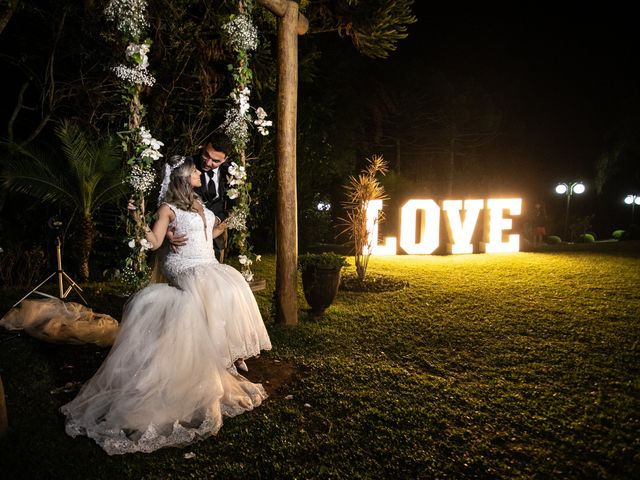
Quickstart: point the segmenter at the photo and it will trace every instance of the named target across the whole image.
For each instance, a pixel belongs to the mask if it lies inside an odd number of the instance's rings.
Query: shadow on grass
[[[275,350],[249,362],[248,379],[264,382],[271,397],[257,410],[227,420],[217,436],[182,449],[165,449],[154,453],[109,457],[88,438],[67,438],[58,408],[74,396],[73,386],[91,376],[108,351],[94,346],[54,346],[11,332],[0,332],[0,371],[6,391],[10,432],[0,444],[0,463],[7,478],[356,478],[492,478],[617,479],[634,478],[640,466],[638,379],[640,375],[638,348],[640,308],[638,244],[620,242],[615,245],[590,245],[539,253],[373,258],[369,266],[372,275],[391,275],[410,284],[404,289],[391,292],[341,292],[322,317],[311,319],[301,314],[299,326],[288,328],[267,324]],[[124,299],[105,286],[86,286],[91,306],[119,318]],[[275,274],[275,258],[264,255],[260,271],[269,289],[258,296],[262,311],[267,311]],[[7,308],[22,294],[5,289],[0,292],[0,304]]]

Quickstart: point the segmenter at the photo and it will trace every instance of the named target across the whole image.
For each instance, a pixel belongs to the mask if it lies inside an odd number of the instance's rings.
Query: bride
[[[109,455],[133,452],[150,452],[166,446],[182,446],[217,433],[221,426],[223,416],[234,416],[259,406],[267,396],[263,387],[237,374],[234,364],[272,347],[254,297],[242,275],[232,267],[217,262],[211,240],[226,228],[213,213],[205,208],[192,188],[200,185],[200,174],[190,157],[173,156],[167,164],[161,194],[164,198],[152,229],[146,228],[146,239],[155,251],[161,246],[169,228],[175,228],[176,233],[186,235],[187,243],[176,252],[169,252],[162,258],[162,270],[169,283],[151,284],[134,295],[125,305],[120,330],[111,351],[95,375],[84,385],[75,399],[60,408],[66,419],[66,431],[70,436],[85,435],[95,440]]]

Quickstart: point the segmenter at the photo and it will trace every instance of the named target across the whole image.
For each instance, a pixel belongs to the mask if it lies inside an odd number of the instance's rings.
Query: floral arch
[[[126,45],[124,62],[111,68],[121,81],[129,110],[129,121],[126,129],[120,133],[127,158],[127,181],[131,188],[131,194],[136,204],[144,208],[144,198],[152,189],[156,179],[154,163],[162,157],[161,149],[164,145],[143,124],[145,113],[141,98],[142,91],[147,87],[152,87],[156,80],[148,69],[151,40],[144,36],[149,25],[146,16],[147,0],[110,0],[105,9],[106,18],[114,24]],[[236,201],[230,217],[229,228],[234,230],[233,242],[239,251],[242,273],[247,281],[253,280],[251,250],[248,240],[247,219],[250,200],[250,185],[247,181],[247,166],[246,148],[250,133],[249,128],[254,125],[262,135],[267,135],[271,122],[263,108],[253,108],[250,104],[251,85],[250,52],[257,48],[258,34],[250,15],[252,4],[251,0],[239,0],[238,13],[231,15],[223,28],[224,41],[236,55],[234,65],[229,66],[234,80],[234,84],[224,122],[220,127],[232,142],[238,161],[230,166],[229,188],[227,195]],[[126,261],[123,278],[133,287],[139,287],[148,277],[146,254],[148,247],[144,232],[147,219],[143,214],[138,222],[131,220],[127,230],[131,252]]]

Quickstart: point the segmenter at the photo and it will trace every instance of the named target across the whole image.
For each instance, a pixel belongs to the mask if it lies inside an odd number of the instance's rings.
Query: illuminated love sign
[[[479,250],[486,253],[519,251],[519,234],[510,234],[505,236],[504,232],[512,229],[512,220],[505,217],[505,210],[512,216],[520,215],[522,199],[455,200],[444,200],[441,207],[432,199],[413,199],[406,202],[401,210],[400,246],[407,254],[431,254],[440,246],[440,214],[444,212],[446,226],[450,243],[447,243],[447,252],[452,254],[473,253],[472,237],[482,210],[484,210],[484,225]],[[367,220],[369,239],[373,255],[397,255],[397,237],[385,237],[384,245],[378,245],[378,213],[382,208],[382,200],[373,200],[368,203]],[[420,231],[416,231],[419,223]]]

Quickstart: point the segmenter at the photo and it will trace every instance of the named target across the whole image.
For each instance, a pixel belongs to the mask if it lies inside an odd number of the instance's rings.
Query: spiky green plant
[[[109,137],[94,142],[78,125],[64,120],[56,129],[56,134],[61,143],[62,155],[15,147],[12,154],[5,160],[5,165],[0,176],[0,182],[7,190],[26,194],[44,203],[58,203],[72,217],[79,216],[81,236],[80,259],[81,277],[85,282],[89,277],[89,260],[96,232],[94,217],[100,207],[116,200],[124,195],[124,187],[120,170],[121,160],[121,151],[119,145]]]
[[[373,155],[368,161],[367,165],[357,177],[351,176],[348,183],[345,187],[347,200],[342,203],[346,211],[346,218],[341,218],[345,226],[343,233],[347,233],[353,241],[355,250],[354,255],[357,276],[361,282],[365,280],[369,259],[373,248],[371,231],[384,220],[382,210],[370,226],[367,221],[367,210],[370,202],[374,200],[387,200],[383,185],[377,180],[376,175],[385,175],[388,170],[388,164],[381,155]]]

